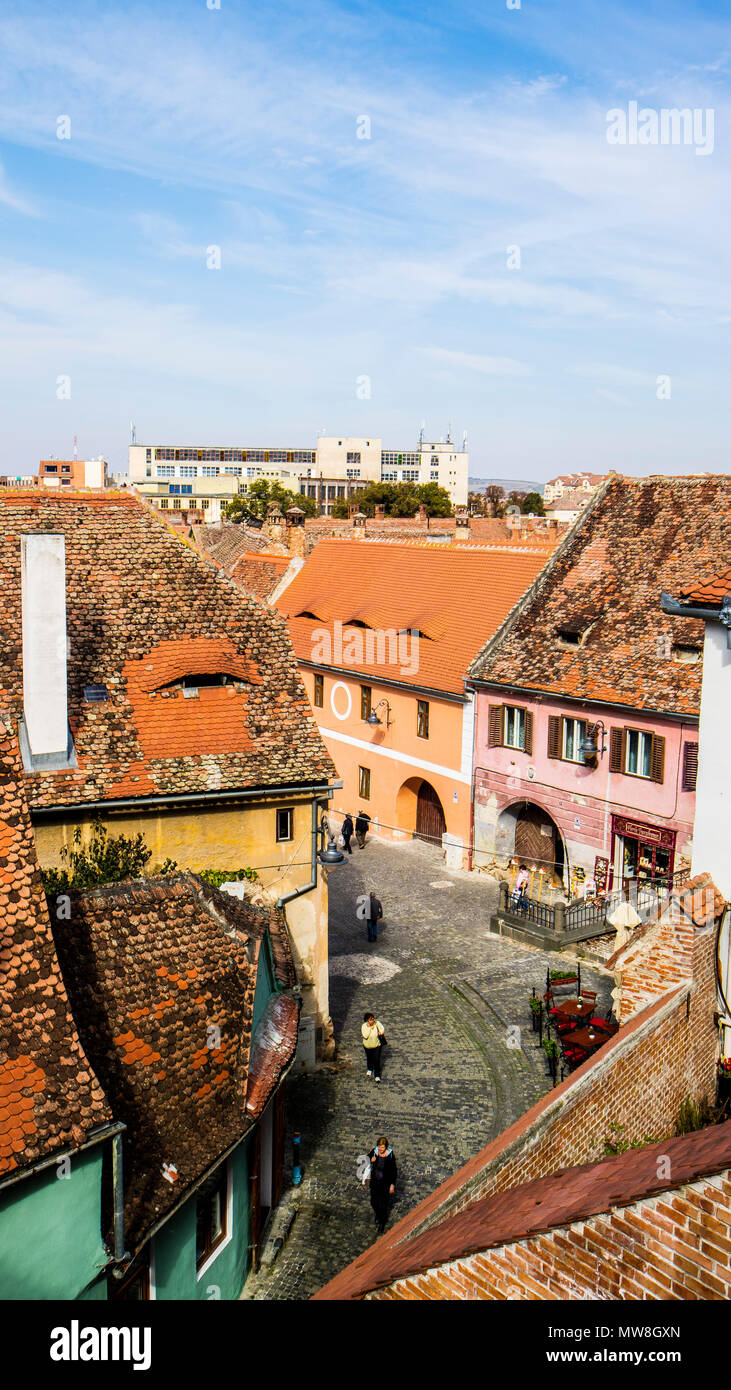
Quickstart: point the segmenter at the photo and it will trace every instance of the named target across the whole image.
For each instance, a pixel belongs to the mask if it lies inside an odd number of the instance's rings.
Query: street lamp
[[[580,751],[585,764],[592,763],[603,755],[606,749],[606,730],[602,720],[598,720],[587,732],[581,743]],[[601,741],[597,744],[597,734],[601,730]]]
[[[390,722],[391,708],[389,702],[384,698],[379,701],[371,711],[365,722],[372,726],[382,726],[382,721],[378,716],[376,712],[383,704],[386,708],[386,728],[390,727]]]
[[[317,859],[322,866],[329,867],[342,863],[344,859],[344,855],[337,847],[326,816],[323,814],[318,832],[322,838],[322,846],[317,852]],[[328,842],[325,848],[325,836],[327,832]]]

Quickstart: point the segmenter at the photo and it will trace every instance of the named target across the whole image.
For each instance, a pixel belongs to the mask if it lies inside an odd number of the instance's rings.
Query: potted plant
[[[549,1068],[549,1072],[554,1082],[556,1081],[559,1055],[559,1049],[558,1044],[555,1039],[548,1037],[543,1042],[543,1048],[547,1057]]]

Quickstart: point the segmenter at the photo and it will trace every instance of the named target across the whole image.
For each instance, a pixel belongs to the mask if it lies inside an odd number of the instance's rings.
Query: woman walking
[[[382,1045],[385,1039],[385,1032],[382,1024],[381,1024],[371,1012],[365,1014],[361,1030],[364,1049],[366,1054],[367,1072],[368,1077],[374,1076],[377,1083],[381,1082],[381,1055]]]
[[[380,1235],[385,1230],[388,1214],[390,1199],[394,1194],[397,1175],[397,1167],[394,1155],[386,1137],[382,1135],[370,1155],[371,1168],[370,1197]]]

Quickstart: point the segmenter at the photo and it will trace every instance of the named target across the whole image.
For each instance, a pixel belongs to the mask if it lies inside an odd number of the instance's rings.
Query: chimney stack
[[[25,728],[33,767],[67,762],[69,739],[67,700],[67,658],[65,568],[65,542],[62,534],[36,533],[21,536],[23,690]]]
[[[470,539],[469,513],[466,505],[457,505],[455,508],[455,541],[465,541]]]

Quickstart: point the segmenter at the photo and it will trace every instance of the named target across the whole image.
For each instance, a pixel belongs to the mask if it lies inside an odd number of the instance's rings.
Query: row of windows
[[[400,453],[392,451],[381,451],[381,464],[387,466],[415,465],[419,465],[421,460],[420,453],[416,452],[404,453]]]
[[[429,702],[424,700],[417,700],[416,719],[416,733],[419,738],[429,739]],[[362,721],[367,721],[373,710],[372,693],[372,687],[368,685],[361,685],[360,716]],[[313,703],[316,708],[324,708],[324,675],[316,673],[314,677],[314,684]]]
[[[663,783],[664,778],[665,738],[653,732],[634,728],[613,726],[609,730],[609,771]],[[492,705],[489,710],[488,727],[488,745],[511,748],[533,754],[533,714],[527,708],[509,705]],[[585,761],[582,745],[590,734],[597,740],[597,747],[601,747],[601,731],[588,721],[572,717],[551,715],[548,719],[547,757],[584,765]],[[697,771],[697,743],[686,742],[683,746],[682,789],[689,791],[695,790]]]
[[[211,449],[160,447],[146,450],[146,461],[151,462],[154,451],[154,460],[190,460],[214,462],[282,462],[299,463],[311,465],[316,461],[316,452],[312,450],[228,449]]]
[[[159,508],[163,510],[169,509],[178,510],[182,509],[189,510],[205,510],[209,508],[210,504],[210,499],[204,498],[193,498],[189,501],[176,498],[161,498],[159,501]]]

